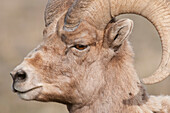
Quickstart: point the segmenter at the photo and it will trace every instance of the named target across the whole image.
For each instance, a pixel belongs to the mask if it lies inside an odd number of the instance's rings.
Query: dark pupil
[[[88,48],[87,47],[87,45],[76,45],[75,48],[81,50]]]

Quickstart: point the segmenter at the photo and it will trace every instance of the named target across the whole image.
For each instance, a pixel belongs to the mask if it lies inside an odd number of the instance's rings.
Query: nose
[[[10,74],[12,77],[14,82],[22,82],[26,80],[27,76],[26,72],[23,70],[21,69],[16,72],[14,73],[11,72]]]

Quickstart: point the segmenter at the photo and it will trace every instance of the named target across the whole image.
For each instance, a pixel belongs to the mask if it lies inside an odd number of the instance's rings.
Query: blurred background
[[[28,53],[30,51],[38,45],[42,40],[42,33],[44,26],[44,11],[47,0],[0,0],[0,60],[0,113],[60,113],[68,113],[66,106],[60,104],[54,103],[31,102],[27,102],[19,99],[17,95],[12,92],[11,88],[12,80],[9,74],[12,69],[19,64]],[[161,47],[160,40],[156,31],[152,24],[142,17],[134,15],[123,15],[118,18],[123,18],[125,17],[134,20],[135,26],[132,35],[130,36],[130,40],[133,46],[135,53],[135,67],[140,77],[141,78],[148,75],[152,74],[159,64],[161,57]],[[170,95],[170,81],[170,77],[160,83],[154,85],[146,86],[149,93],[156,95]]]

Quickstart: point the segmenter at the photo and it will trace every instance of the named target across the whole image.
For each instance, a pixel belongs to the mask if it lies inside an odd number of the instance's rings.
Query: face
[[[44,40],[38,47],[28,54],[28,55],[20,65],[15,68],[11,74],[13,78],[13,90],[23,99],[28,100],[49,101],[53,101],[60,102],[66,104],[70,104],[81,103],[85,102],[90,101],[94,94],[99,92],[100,88],[105,85],[103,73],[105,70],[107,62],[111,58],[112,54],[110,54],[109,49],[103,48],[103,31],[99,31],[94,28],[86,22],[82,22],[79,26],[79,28],[72,32],[67,32],[63,30],[63,18],[56,23],[51,26],[50,26],[44,30]]]

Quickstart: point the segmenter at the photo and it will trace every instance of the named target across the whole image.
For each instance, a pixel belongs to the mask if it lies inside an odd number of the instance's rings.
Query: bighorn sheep
[[[46,27],[44,31],[44,41],[34,50],[28,55],[20,65],[15,68],[11,75],[13,79],[13,91],[17,93],[23,100],[51,101],[66,104],[70,113],[170,113],[170,96],[161,96],[157,97],[148,95],[143,85],[144,84],[151,84],[159,82],[168,77],[170,73],[170,11],[170,2],[166,0],[49,0],[45,12],[45,23]],[[156,28],[159,33],[163,49],[162,60],[158,70],[151,76],[140,81],[133,66],[133,52],[127,38],[129,37],[133,27],[133,22],[128,19],[115,20],[115,16],[126,13],[132,13],[140,15],[147,18]]]

